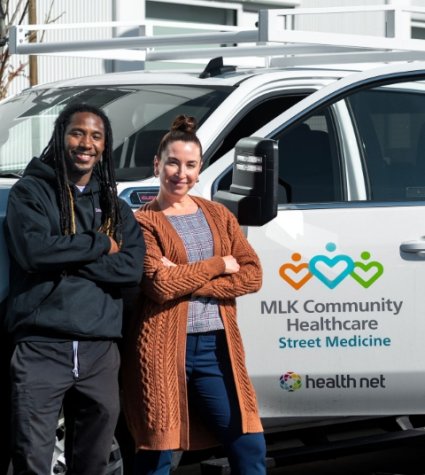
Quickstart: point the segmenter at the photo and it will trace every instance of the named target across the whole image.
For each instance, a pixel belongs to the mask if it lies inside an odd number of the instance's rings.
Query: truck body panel
[[[4,219],[8,191],[33,155],[38,155],[46,144],[57,114],[71,99],[100,103],[111,119],[114,131],[118,192],[135,209],[155,195],[159,182],[152,174],[152,163],[158,142],[177,113],[193,114],[200,122],[199,137],[203,146],[205,165],[193,193],[212,199],[217,191],[230,189],[236,144],[244,136],[257,136],[278,142],[279,169],[277,217],[262,226],[244,226],[247,237],[259,255],[265,273],[261,291],[238,299],[239,322],[245,344],[248,369],[257,392],[261,416],[267,430],[328,425],[337,421],[423,414],[425,391],[425,348],[421,340],[425,329],[424,268],[425,147],[425,63],[400,63],[354,72],[353,68],[279,69],[233,72],[202,80],[191,74],[155,74],[144,72],[75,80],[34,88],[0,103],[0,225]],[[8,261],[3,235],[0,229],[0,266],[6,276]],[[0,299],[7,295],[7,278],[1,280]]]

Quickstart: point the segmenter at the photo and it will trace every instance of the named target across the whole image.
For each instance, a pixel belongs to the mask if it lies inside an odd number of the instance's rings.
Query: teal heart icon
[[[350,275],[354,268],[354,262],[348,255],[338,255],[332,258],[324,255],[317,255],[310,260],[309,267],[310,272],[329,288],[333,289],[348,275]],[[323,271],[318,268],[318,264],[325,265],[324,269],[329,268],[327,269],[331,270],[341,263],[343,263],[342,268],[337,275],[333,278],[328,277]]]

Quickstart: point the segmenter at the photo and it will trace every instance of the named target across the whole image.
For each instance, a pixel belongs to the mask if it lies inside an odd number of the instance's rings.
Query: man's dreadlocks
[[[65,145],[64,138],[66,129],[75,113],[82,113],[86,112],[94,114],[102,119],[105,132],[105,146],[102,158],[94,167],[93,173],[99,181],[100,189],[100,206],[102,210],[102,222],[100,230],[120,243],[122,239],[121,230],[122,221],[118,201],[114,166],[112,154],[112,131],[110,121],[103,111],[97,107],[86,103],[72,103],[65,108],[56,119],[54,129],[50,141],[39,158],[54,169],[57,183],[57,191],[60,208],[60,218],[62,233],[67,234],[76,234],[73,198],[73,194],[70,188],[65,157]]]

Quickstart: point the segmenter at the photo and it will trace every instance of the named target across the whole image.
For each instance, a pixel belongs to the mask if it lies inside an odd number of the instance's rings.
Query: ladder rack
[[[152,26],[159,24],[147,21],[143,25],[135,23],[141,32],[141,36],[121,37],[99,40],[42,43],[28,42],[30,32],[44,30],[82,29],[100,27],[116,28],[131,25],[127,23],[112,22],[77,24],[21,25],[10,28],[9,47],[11,54],[40,55],[49,54],[100,57],[111,59],[151,62],[164,61],[182,61],[203,60],[218,56],[225,58],[264,58],[264,65],[283,67],[308,65],[425,60],[425,40],[411,39],[410,34],[412,14],[425,15],[425,8],[417,7],[403,7],[396,5],[378,5],[357,7],[273,9],[259,11],[258,26],[255,30],[242,30],[235,27],[223,27],[221,31],[152,36]],[[321,15],[363,13],[380,12],[385,15],[386,36],[374,36],[338,33],[330,33],[295,29],[296,19],[303,15]],[[198,28],[194,22],[192,28]]]

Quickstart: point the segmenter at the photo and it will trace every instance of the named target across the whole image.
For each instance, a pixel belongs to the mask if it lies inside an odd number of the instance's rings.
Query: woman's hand
[[[164,267],[176,267],[177,265],[168,259],[164,256],[161,258],[161,262],[166,266]]]
[[[240,270],[240,266],[237,261],[232,255],[227,255],[229,256],[224,256],[223,259],[225,263],[225,269],[224,274],[231,274],[236,273]]]

